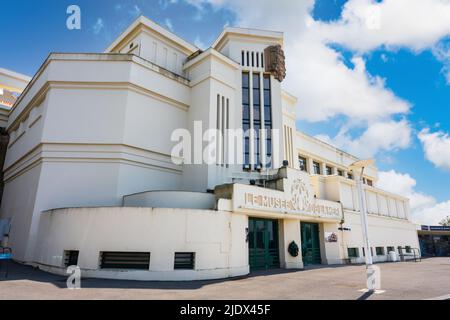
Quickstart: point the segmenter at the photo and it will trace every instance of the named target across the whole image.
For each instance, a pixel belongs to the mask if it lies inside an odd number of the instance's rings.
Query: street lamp
[[[367,289],[372,292],[375,290],[375,284],[373,280],[373,276],[375,271],[373,268],[373,263],[369,238],[368,233],[368,223],[366,203],[365,198],[363,186],[363,179],[364,169],[374,164],[376,160],[370,159],[365,160],[361,160],[351,164],[349,168],[355,173],[356,183],[357,188],[359,197],[360,211],[362,232],[365,250],[366,273],[367,277]]]

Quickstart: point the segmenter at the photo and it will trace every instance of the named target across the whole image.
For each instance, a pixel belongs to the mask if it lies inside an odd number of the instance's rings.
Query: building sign
[[[291,174],[291,177],[283,179],[283,187],[284,191],[275,190],[267,188],[236,184],[234,187],[233,196],[234,210],[250,209],[254,210],[276,212],[288,214],[294,214],[326,219],[339,220],[342,218],[342,209],[339,203],[315,198],[309,180],[309,176],[305,173],[292,169],[288,169]]]
[[[270,46],[266,48],[264,52],[265,60],[265,70],[273,75],[277,80],[281,82],[285,79],[286,75],[285,56],[281,46],[277,45],[275,46]]]

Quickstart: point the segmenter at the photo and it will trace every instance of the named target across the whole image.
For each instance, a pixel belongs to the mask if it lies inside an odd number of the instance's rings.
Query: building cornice
[[[132,37],[130,37],[136,30],[134,29],[146,30],[150,32],[166,39],[177,46],[188,55],[194,53],[200,49],[180,37],[161,26],[155,22],[144,16],[140,16],[117,38],[114,41],[105,51],[105,53],[110,52],[114,50],[129,39]]]
[[[67,54],[51,53],[41,66],[38,71],[17,100],[11,109],[10,114],[14,112],[52,61],[118,61],[135,63],[149,70],[153,71],[185,86],[189,86],[189,80],[183,77],[158,66],[140,57],[130,54],[121,54],[111,53],[107,54],[89,53],[79,53]],[[148,89],[129,82],[114,83],[100,82],[81,82],[59,81],[46,81],[39,90],[28,103],[21,112],[8,127],[8,131],[14,130],[18,125],[19,122],[27,116],[27,112],[33,108],[37,101],[41,99],[48,91],[52,85],[60,84],[73,85],[109,86],[113,87],[122,86],[122,88],[129,88],[142,93],[150,94],[154,97],[169,103],[186,111],[190,106],[183,103],[163,96]]]
[[[251,39],[264,42],[270,41],[274,41],[282,46],[284,43],[283,39],[284,37],[283,32],[265,30],[259,29],[246,28],[230,27],[226,27],[222,32],[211,47],[219,51],[220,51],[227,42],[229,38],[245,38],[246,40]]]

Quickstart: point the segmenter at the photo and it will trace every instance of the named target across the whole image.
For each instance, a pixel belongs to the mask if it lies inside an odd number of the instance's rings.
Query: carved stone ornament
[[[270,46],[266,48],[264,52],[265,60],[265,68],[266,72],[270,72],[277,80],[281,82],[285,79],[286,75],[285,57],[284,52],[280,44],[274,46]]]

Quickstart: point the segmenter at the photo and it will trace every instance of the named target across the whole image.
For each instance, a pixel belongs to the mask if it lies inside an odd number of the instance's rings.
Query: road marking
[[[448,295],[445,295],[437,297],[426,299],[424,300],[450,300],[450,294],[446,294]]]
[[[376,290],[372,293],[377,294],[381,294],[387,292],[384,290]],[[357,291],[364,293],[368,293],[369,291],[369,289],[362,289]]]

